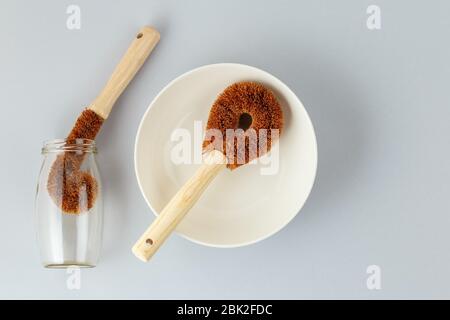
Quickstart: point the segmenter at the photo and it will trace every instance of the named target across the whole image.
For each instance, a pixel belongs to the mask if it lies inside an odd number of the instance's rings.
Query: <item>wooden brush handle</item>
[[[158,31],[151,27],[145,26],[139,30],[135,38],[110,77],[105,87],[93,102],[89,108],[106,120],[115,102],[141,67],[151,52],[158,42],[160,38]]]
[[[133,253],[144,262],[149,260],[150,258],[159,248],[200,197],[209,184],[226,165],[226,159],[224,154],[215,150],[205,156],[205,162],[174,196],[157,217],[132,248]]]

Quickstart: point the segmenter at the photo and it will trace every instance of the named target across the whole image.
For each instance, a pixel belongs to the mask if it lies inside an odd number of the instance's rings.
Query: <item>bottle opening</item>
[[[43,143],[42,153],[59,152],[75,152],[96,153],[97,151],[95,141],[90,139],[84,139],[78,138],[80,139],[73,139],[69,140],[65,139],[60,139],[48,140]]]

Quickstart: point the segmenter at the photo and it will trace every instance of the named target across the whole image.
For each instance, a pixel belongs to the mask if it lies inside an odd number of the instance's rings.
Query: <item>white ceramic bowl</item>
[[[180,141],[171,141],[171,133],[178,128],[185,128],[194,138],[194,120],[201,120],[204,126],[208,117],[210,108],[220,92],[232,83],[245,80],[260,82],[272,90],[280,101],[284,114],[285,126],[279,141],[279,167],[275,174],[261,175],[261,168],[268,168],[266,163],[247,164],[233,171],[227,169],[220,173],[177,228],[177,232],[192,241],[200,244],[218,247],[234,247],[255,243],[272,235],[281,229],[296,216],[308,197],[314,182],[317,165],[317,146],[313,126],[308,115],[301,102],[291,90],[279,80],[265,71],[245,65],[224,63],[204,66],[185,73],[171,82],[157,95],[148,108],[140,124],[137,134],[135,148],[135,166],[138,182],[143,195],[153,212],[159,213],[176,192],[193,173],[200,164],[175,164],[171,159],[171,150]],[[262,157],[266,162],[271,158],[272,154]],[[197,134],[197,138],[201,142],[202,136]]]

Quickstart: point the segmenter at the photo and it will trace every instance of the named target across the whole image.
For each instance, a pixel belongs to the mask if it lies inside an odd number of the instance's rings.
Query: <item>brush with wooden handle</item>
[[[251,82],[240,82],[227,87],[219,96],[211,108],[206,129],[207,134],[203,143],[204,163],[196,172],[181,188],[169,202],[132,248],[134,254],[143,261],[148,261],[155,253],[198,200],[207,187],[218,174],[226,167],[232,170],[253,160],[269,151],[281,132],[283,125],[283,114],[279,103],[272,92],[259,83]],[[233,137],[228,136],[230,128],[234,133]],[[219,132],[219,138],[215,135]],[[241,140],[241,145],[237,142]]]
[[[93,102],[81,113],[66,140],[70,143],[75,142],[76,139],[87,139],[94,140],[102,125],[104,120],[108,118],[113,106],[119,97],[139,70],[158,42],[160,38],[158,31],[152,27],[146,26],[139,30],[133,41],[117,66],[103,89]],[[80,171],[80,167],[83,160],[83,156],[68,152],[58,156],[51,168],[47,184],[47,188],[51,197],[57,205],[61,208],[63,212],[76,214],[89,209],[94,205],[96,196],[97,182],[88,173]],[[89,190],[88,195],[87,204],[80,206],[79,200],[79,193],[82,188]]]

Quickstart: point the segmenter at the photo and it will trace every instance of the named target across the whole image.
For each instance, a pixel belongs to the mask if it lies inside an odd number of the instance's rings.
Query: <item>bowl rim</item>
[[[201,70],[214,67],[226,66],[252,69],[268,76],[280,85],[283,89],[291,93],[300,106],[303,108],[308,122],[312,129],[313,137],[312,141],[314,152],[315,162],[314,160],[313,177],[312,182],[306,195],[305,200],[292,216],[284,222],[281,226],[266,234],[256,239],[244,242],[232,244],[218,244],[206,242],[193,238],[176,230],[176,229],[172,232],[194,243],[208,247],[221,248],[235,248],[247,246],[260,242],[271,237],[283,229],[297,216],[304,206],[309,197],[316,182],[318,163],[318,155],[317,138],[315,132],[314,126],[308,113],[302,102],[298,97],[283,81],[266,71],[250,65],[238,63],[226,63],[218,63],[208,64],[196,67],[177,76],[161,89],[158,93],[152,100],[141,118],[135,137],[134,152],[134,169],[139,188],[144,199],[154,215],[158,217],[158,214],[151,204],[149,199],[146,196],[139,175],[137,163],[138,142],[144,122],[155,103],[159,98],[163,94],[175,83],[181,80],[181,79]]]

